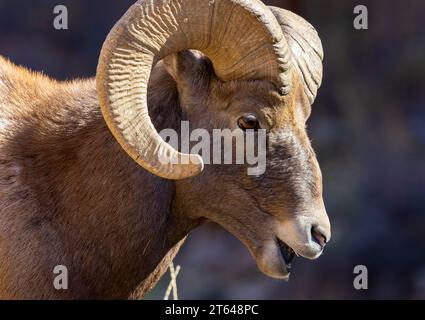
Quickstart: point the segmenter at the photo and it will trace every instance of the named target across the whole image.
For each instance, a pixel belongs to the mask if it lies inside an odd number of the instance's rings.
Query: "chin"
[[[292,265],[291,264],[295,256],[295,252],[288,246],[284,243],[279,240],[272,240],[274,241],[269,241],[255,251],[254,255],[257,265],[261,272],[268,276],[272,278],[281,280],[288,281],[290,277],[292,269]]]

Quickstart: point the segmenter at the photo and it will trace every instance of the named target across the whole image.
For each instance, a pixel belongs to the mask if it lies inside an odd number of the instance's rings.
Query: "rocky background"
[[[248,252],[237,240],[215,225],[206,225],[190,235],[176,262],[183,267],[178,279],[180,297],[184,299],[302,299],[328,299],[425,298],[425,2],[420,0],[365,0],[361,2],[349,0],[270,0],[265,3],[290,9],[308,19],[318,30],[322,38],[326,55],[324,80],[309,123],[309,130],[323,170],[326,203],[333,226],[333,238],[324,256],[316,262],[295,260],[292,280],[288,283],[271,280],[260,274]],[[133,2],[132,0],[33,0],[1,0],[0,5],[0,54],[18,63],[60,79],[94,76],[98,55],[102,43],[111,27]],[[369,291],[356,291],[353,287],[353,268],[361,263],[369,268]],[[53,28],[53,7],[60,4],[69,8],[69,31],[58,31]],[[353,28],[353,9],[360,3],[369,8],[369,30],[359,31]],[[147,298],[162,298],[169,279],[167,274],[161,283]]]

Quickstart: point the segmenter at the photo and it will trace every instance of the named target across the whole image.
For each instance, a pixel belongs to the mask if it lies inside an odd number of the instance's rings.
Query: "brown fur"
[[[175,230],[169,230],[169,222],[174,219],[171,215],[174,184],[151,175],[132,161],[113,138],[106,126],[99,109],[93,79],[61,83],[17,67],[1,58],[0,63],[0,122],[8,125],[0,130],[0,298],[126,298],[144,278],[155,278],[157,267],[163,258],[187,233],[186,226],[174,224]],[[62,264],[69,268],[70,287],[68,291],[56,291],[53,287],[53,267]],[[173,86],[168,94],[166,86],[158,88],[166,93],[159,93],[166,103],[166,94],[174,96]],[[149,289],[154,283],[143,283]],[[164,272],[164,266],[159,265],[158,270]],[[168,254],[173,256],[178,246]]]
[[[153,176],[130,159],[109,132],[100,112],[93,79],[68,82],[58,82],[16,66],[0,57],[0,298],[25,299],[49,299],[126,298],[139,286],[137,296],[141,296],[157,282],[178,250],[188,232],[206,219],[218,222],[245,243],[254,255],[261,241],[270,236],[271,224],[288,219],[315,206],[322,206],[320,171],[305,130],[305,122],[310,108],[295,77],[293,95],[281,98],[272,84],[260,81],[224,83],[215,78],[209,60],[196,57],[189,52],[179,56],[174,69],[168,65],[168,74],[160,64],[155,70],[151,79],[148,99],[151,117],[157,128],[178,128],[180,119],[190,119],[192,128],[234,128],[238,117],[247,112],[256,112],[269,132],[268,143],[268,170],[262,177],[247,177],[245,166],[208,165],[201,175],[187,180],[172,182]],[[58,291],[53,288],[53,267],[64,264],[69,269],[69,290]],[[173,75],[178,84],[170,77],[169,73]]]

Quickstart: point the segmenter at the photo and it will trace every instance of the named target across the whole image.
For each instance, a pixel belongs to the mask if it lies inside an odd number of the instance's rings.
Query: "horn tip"
[[[204,162],[201,156],[197,154],[190,154],[190,162],[194,167],[194,175],[200,174],[204,169]]]

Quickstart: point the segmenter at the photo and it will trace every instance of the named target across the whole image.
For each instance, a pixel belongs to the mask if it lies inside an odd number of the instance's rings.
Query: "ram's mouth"
[[[279,239],[277,239],[278,247],[279,245],[280,252],[285,263],[286,269],[289,275],[289,272],[290,274],[292,268],[291,264],[296,255],[294,250],[286,244]]]

